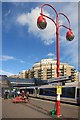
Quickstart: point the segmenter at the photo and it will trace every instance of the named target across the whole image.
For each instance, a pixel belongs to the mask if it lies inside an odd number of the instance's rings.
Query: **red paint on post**
[[[57,105],[56,109],[56,113],[57,117],[60,117],[60,100],[57,100],[56,107]]]

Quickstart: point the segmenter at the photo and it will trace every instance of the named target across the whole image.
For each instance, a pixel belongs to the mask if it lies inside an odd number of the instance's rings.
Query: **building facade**
[[[35,78],[39,78],[43,80],[47,80],[52,78],[56,78],[57,76],[57,71],[56,73],[57,69],[56,60],[54,60],[50,58],[46,59],[43,59],[39,62],[35,63],[31,69],[27,71],[26,76],[28,79]],[[74,66],[71,66],[66,63],[60,63],[60,76],[73,76],[74,78],[75,74],[75,70]]]
[[[26,78],[30,79],[34,78],[38,78],[42,80],[48,80],[54,78],[58,77],[57,76],[57,69],[56,60],[55,60],[51,58],[46,58],[48,59],[43,59],[39,62],[35,63],[31,69],[20,72],[18,76],[20,78]],[[73,81],[76,80],[78,80],[77,73],[75,73],[75,69],[74,66],[72,66],[66,63],[60,63],[60,76],[70,76],[74,77]]]
[[[79,82],[79,72],[75,72],[74,75],[74,80]]]

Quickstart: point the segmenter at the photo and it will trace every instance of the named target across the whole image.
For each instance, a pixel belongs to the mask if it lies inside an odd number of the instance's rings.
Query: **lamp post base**
[[[57,95],[57,96],[56,109],[56,116],[58,117],[62,116],[60,114],[60,94]]]

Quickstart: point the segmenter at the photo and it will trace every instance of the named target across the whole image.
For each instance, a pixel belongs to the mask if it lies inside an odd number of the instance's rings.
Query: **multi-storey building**
[[[56,60],[49,58],[45,59],[43,59],[39,62],[35,63],[31,69],[27,70],[25,70],[19,73],[18,77],[21,78],[26,78],[30,79],[35,78],[39,78],[43,80],[47,80],[52,78],[56,78],[57,76],[57,69]],[[78,76],[76,72],[75,74],[75,70],[74,66],[72,66],[66,63],[60,63],[60,76],[72,76],[75,78],[72,80],[78,80]]]
[[[29,70],[24,70],[21,72],[19,72],[18,77],[19,78],[29,78]]]
[[[8,77],[13,78],[28,78],[29,76],[28,75],[28,71],[30,70],[23,70],[21,73],[20,71],[18,75],[11,75]]]
[[[77,81],[79,80],[79,72],[75,72],[74,75],[74,80]]]
[[[39,78],[43,80],[51,79],[52,78],[56,78],[57,76],[57,72],[56,71],[57,69],[56,60],[54,60],[50,58],[46,59],[42,59],[41,61],[34,64],[31,70],[28,71],[28,76],[27,74],[28,78]],[[75,70],[74,66],[71,66],[66,63],[60,63],[60,76],[74,76]]]
[[[11,75],[8,77],[13,78],[18,78],[18,75]]]

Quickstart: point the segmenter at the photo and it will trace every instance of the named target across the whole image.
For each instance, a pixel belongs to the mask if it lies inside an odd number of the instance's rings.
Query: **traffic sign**
[[[57,94],[62,94],[62,86],[57,86]]]

